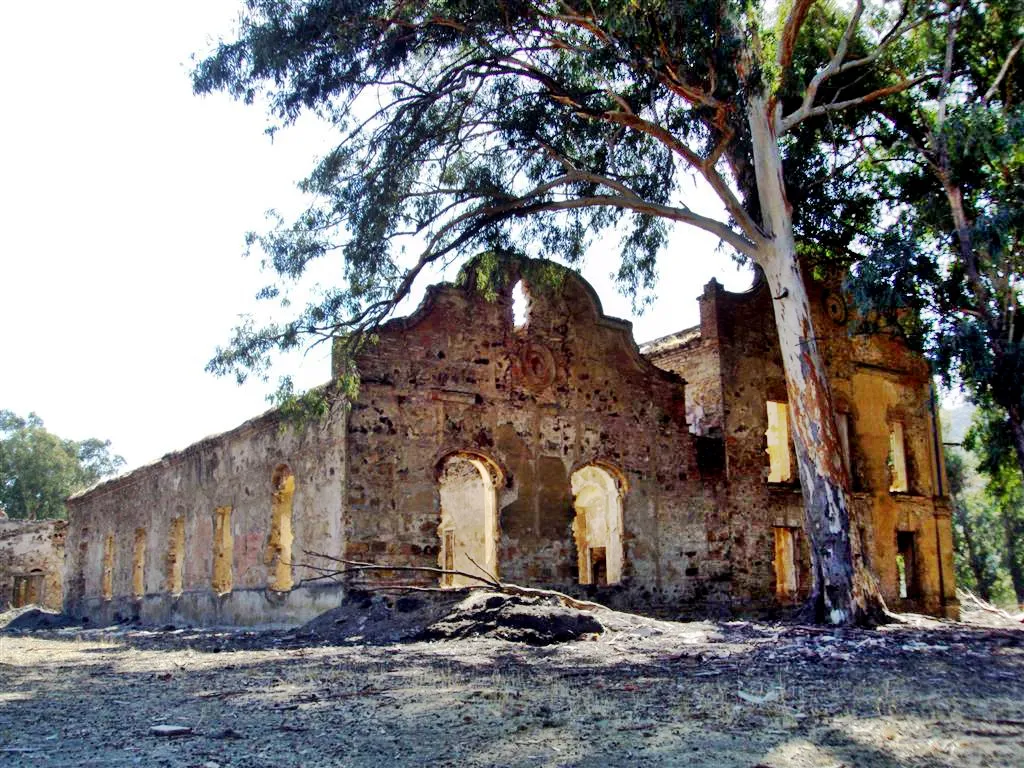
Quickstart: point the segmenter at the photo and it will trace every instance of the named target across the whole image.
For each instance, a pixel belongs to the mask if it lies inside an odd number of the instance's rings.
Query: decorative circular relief
[[[837,324],[844,324],[847,322],[848,314],[845,300],[841,294],[833,291],[829,291],[824,295],[823,300],[827,315],[831,320]]]
[[[538,344],[527,344],[524,348],[520,358],[525,382],[533,388],[544,388],[552,384],[555,378],[555,367],[553,355],[546,347]]]

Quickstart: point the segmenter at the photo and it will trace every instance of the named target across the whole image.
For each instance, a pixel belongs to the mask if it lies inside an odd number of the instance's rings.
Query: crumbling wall
[[[70,500],[65,588],[68,611],[81,616],[230,624],[295,622],[334,605],[340,586],[311,588],[302,564],[332,566],[307,551],[394,566],[450,567],[496,575],[503,580],[590,596],[613,605],[687,615],[776,609],[802,602],[810,588],[808,543],[792,445],[778,447],[773,458],[793,469],[769,474],[767,402],[776,402],[773,433],[782,437],[788,399],[768,291],[762,282],[743,294],[727,293],[713,280],[701,296],[701,325],[644,347],[664,371],[639,354],[628,323],[605,316],[590,286],[566,269],[536,280],[537,264],[507,265],[494,296],[478,290],[472,262],[460,284],[432,286],[414,315],[389,322],[356,361],[361,383],[357,397],[323,423],[288,427],[273,412]],[[835,287],[810,283],[809,290],[852,476],[854,520],[886,599],[902,608],[955,615],[951,532],[926,366],[894,340],[846,336],[847,309]],[[375,571],[343,580],[455,585],[469,580],[406,571]],[[895,432],[902,433],[908,488],[894,493],[889,446]],[[524,322],[514,320],[513,295],[520,280],[530,303]]]
[[[810,282],[808,288],[819,346],[826,363],[841,431],[845,431],[849,455],[844,457],[851,475],[855,524],[864,542],[867,561],[879,579],[884,598],[895,607],[946,615],[957,614],[948,505],[942,474],[940,442],[932,408],[929,373],[926,364],[898,341],[885,337],[850,337],[846,330],[852,314],[836,282]],[[805,515],[791,446],[791,482],[769,483],[768,401],[788,402],[769,291],[762,281],[744,293],[728,293],[712,281],[700,299],[702,323],[699,341],[691,337],[677,349],[659,349],[652,358],[684,376],[691,370],[707,370],[704,346],[717,348],[721,386],[726,478],[719,494],[729,523],[725,539],[734,604],[744,609],[771,608],[804,600],[810,585],[808,541],[803,533]],[[890,435],[894,421],[902,425],[910,486],[907,493],[891,493]],[[900,599],[897,539],[914,544],[916,594]],[[797,552],[795,594],[779,589],[779,574],[789,577],[785,564],[776,564],[780,552]],[[786,538],[796,534],[790,551]]]
[[[345,529],[346,552],[354,559],[435,567],[441,547],[439,478],[447,457],[455,455],[475,456],[496,468],[498,517],[497,570],[503,580],[593,594],[616,605],[707,611],[709,604],[725,601],[727,587],[708,577],[718,566],[708,554],[706,522],[712,503],[702,490],[693,439],[686,425],[684,382],[652,366],[638,354],[628,323],[605,317],[591,288],[571,272],[556,284],[525,284],[530,300],[528,320],[519,328],[513,322],[512,293],[515,275],[490,299],[467,286],[434,286],[417,312],[382,329],[379,343],[358,361],[363,383],[349,422],[349,466]],[[607,586],[580,586],[571,477],[575,470],[592,462],[606,466],[622,477],[623,558],[621,583]]]
[[[701,318],[700,325],[645,343],[641,347],[642,354],[659,368],[680,373],[686,380],[686,414],[690,431],[695,435],[721,439],[724,420],[720,339],[718,329],[719,319],[717,302],[703,300],[700,305]],[[713,278],[705,288],[705,295],[716,295],[721,286]]]
[[[325,564],[303,554],[307,550],[337,557],[342,551],[341,538],[344,414],[299,428],[271,413],[253,420],[232,431],[204,441],[69,500],[70,519],[66,581],[68,612],[101,621],[134,618],[153,623],[172,621],[235,624],[291,623],[314,615],[337,602],[330,589],[306,586],[281,591],[287,582],[280,564],[281,533],[278,527],[274,540],[275,503],[281,499],[279,468],[285,464],[294,472],[288,545],[295,563]],[[111,540],[109,597],[104,594],[105,544]],[[292,569],[295,583],[316,573],[294,565]]]
[[[27,521],[2,519],[0,523],[0,610],[30,604],[37,604],[53,610],[61,609],[63,595],[63,569],[66,522],[57,520]]]

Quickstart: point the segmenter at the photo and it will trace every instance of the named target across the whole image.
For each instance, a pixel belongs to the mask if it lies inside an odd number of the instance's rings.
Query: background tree
[[[1018,0],[962,1],[949,4],[949,13],[919,36],[921,54],[941,64],[942,77],[927,86],[926,99],[897,95],[874,112],[877,125],[872,143],[875,177],[871,182],[889,206],[888,227],[874,235],[870,257],[858,265],[853,286],[877,326],[903,334],[926,350],[948,384],[962,384],[987,418],[1002,414],[1018,474],[1024,477],[1024,189],[1024,6]]]
[[[10,411],[0,409],[0,505],[12,519],[65,518],[64,500],[70,495],[91,485],[102,478],[113,474],[125,463],[123,458],[110,453],[110,442],[92,438],[81,442],[63,439],[46,430],[41,419],[33,412],[23,419]]]
[[[959,448],[951,447],[946,450],[946,468],[953,511],[954,552],[958,585],[973,591],[985,601],[992,602],[995,597],[1004,559],[1003,528],[997,507],[986,499],[983,490],[977,486],[977,478],[969,459]]]
[[[850,195],[829,193],[835,177],[855,173],[856,126],[865,107],[923,84],[931,75],[926,58],[911,56],[913,37],[946,9],[923,2],[854,2],[845,14],[830,3],[801,0],[770,6],[733,0],[484,1],[448,0],[248,0],[236,41],[223,43],[194,72],[197,93],[222,89],[251,103],[261,91],[281,125],[308,109],[334,122],[342,138],[301,186],[318,200],[295,222],[253,239],[284,283],[301,276],[312,260],[341,251],[345,278],[290,322],[262,327],[244,326],[210,364],[213,371],[239,375],[266,370],[269,352],[339,335],[354,344],[395,309],[427,265],[473,252],[523,252],[578,263],[592,238],[614,225],[625,231],[618,277],[629,287],[650,286],[669,224],[682,223],[713,233],[735,252],[759,264],[771,289],[786,379],[812,555],[812,603],[818,616],[836,624],[877,619],[882,602],[851,538],[849,486],[796,248],[799,236],[807,249],[845,247],[843,220],[832,215]],[[716,218],[694,211],[679,197],[682,181],[697,177],[720,198],[726,216]],[[416,258],[400,261],[401,245],[415,246]],[[281,296],[279,283],[262,292],[267,299]]]
[[[1008,421],[1001,412],[979,408],[964,441],[965,446],[978,457],[978,470],[986,479],[984,495],[989,508],[989,530],[995,529],[999,535],[994,537],[995,549],[1002,554],[1001,560],[1009,574],[1017,604],[1024,605],[1024,487],[1016,460],[1014,438]]]

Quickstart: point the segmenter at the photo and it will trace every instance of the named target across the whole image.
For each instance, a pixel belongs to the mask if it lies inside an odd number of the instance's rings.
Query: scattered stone
[[[187,726],[167,724],[162,724],[150,727],[150,733],[157,736],[170,738],[192,735],[193,729]]]
[[[228,727],[212,735],[211,738],[219,740],[234,740],[243,738],[242,734],[230,727]]]
[[[741,690],[737,693],[738,697],[744,701],[754,704],[766,704],[778,700],[783,692],[779,689],[773,689],[760,696]]]

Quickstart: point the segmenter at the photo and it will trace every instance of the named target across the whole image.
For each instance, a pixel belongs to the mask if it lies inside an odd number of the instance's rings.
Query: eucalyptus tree
[[[918,55],[932,58],[941,74],[919,95],[900,94],[875,110],[874,186],[891,207],[890,225],[877,235],[868,258],[858,266],[853,286],[875,318],[927,348],[938,370],[950,382],[962,383],[988,419],[1002,413],[1018,472],[1024,479],[1024,6],[1017,0],[960,0],[950,3],[947,14],[918,37]]]
[[[335,122],[340,139],[301,186],[317,200],[298,220],[254,239],[284,283],[301,275],[313,260],[338,251],[344,256],[344,280],[287,323],[241,327],[210,364],[212,371],[239,375],[266,368],[269,353],[321,338],[359,339],[389,315],[428,265],[476,252],[525,252],[577,262],[594,236],[614,226],[624,233],[619,278],[632,287],[649,285],[669,227],[679,223],[710,232],[735,253],[758,264],[770,286],[785,372],[812,556],[813,606],[819,618],[837,624],[876,621],[883,606],[859,550],[825,370],[818,348],[797,251],[849,247],[848,226],[867,214],[847,176],[856,172],[857,124],[864,113],[884,99],[912,90],[933,77],[925,59],[911,55],[915,36],[946,9],[929,3],[852,0],[848,7],[812,0],[764,4],[726,0],[366,0],[248,0],[235,40],[221,42],[193,71],[196,92],[224,90],[248,102],[265,97],[277,126],[308,110]],[[679,191],[693,177],[718,197],[725,214],[709,215],[687,206]],[[418,244],[407,262],[399,254],[410,242]],[[282,288],[278,283],[262,293],[273,299]]]

